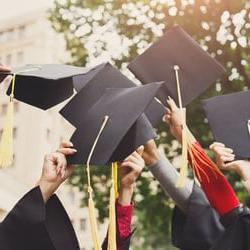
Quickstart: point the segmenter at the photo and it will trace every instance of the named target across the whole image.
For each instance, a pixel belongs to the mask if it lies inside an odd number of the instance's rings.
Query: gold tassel
[[[109,119],[109,117],[107,116],[105,116],[102,125],[96,138],[89,154],[87,161],[87,170],[88,190],[89,197],[88,202],[88,207],[90,223],[92,240],[94,245],[94,250],[101,250],[100,238],[99,238],[97,226],[97,222],[95,210],[95,205],[93,199],[93,195],[92,197],[93,190],[91,186],[90,169],[90,162],[94,151],[100,137]]]
[[[14,106],[14,96],[15,92],[16,74],[30,72],[28,71],[33,71],[36,69],[41,69],[41,67],[39,66],[35,66],[28,69],[17,72],[12,76],[11,85],[11,89],[10,100],[8,104],[7,112],[2,135],[0,143],[0,168],[4,168],[9,166],[12,164],[13,160],[13,126]]]
[[[97,224],[95,209],[95,205],[93,200],[92,193],[93,192],[91,187],[89,187],[88,190],[89,195],[88,204],[89,219],[90,221],[91,233],[93,244],[94,250],[101,250],[100,240],[99,238]]]
[[[14,95],[15,83],[16,75],[13,75],[11,82],[12,85],[10,99],[7,110],[6,118],[2,135],[0,145],[0,168],[4,168],[7,167],[12,164],[13,158],[13,126],[14,106]]]
[[[177,65],[174,66],[176,81],[179,106],[182,112],[182,137],[182,158],[181,162],[180,175],[176,183],[176,187],[179,188],[183,188],[185,185],[188,175],[188,143],[187,128],[186,123],[185,110],[183,109],[181,92],[179,76],[179,73],[180,67]]]
[[[117,163],[115,162],[116,163],[112,163],[112,176],[110,194],[109,214],[109,221],[108,240],[108,250],[115,250],[117,249],[116,240],[116,210],[115,206],[117,191]]]

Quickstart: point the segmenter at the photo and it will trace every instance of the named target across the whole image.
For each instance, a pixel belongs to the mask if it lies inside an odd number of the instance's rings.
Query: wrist
[[[154,151],[156,152],[152,152],[152,154],[146,162],[145,162],[148,167],[153,166],[160,160],[160,156],[158,152],[159,151]]]
[[[133,191],[134,191],[134,187],[132,184],[131,186],[125,187],[123,187],[121,186],[118,199],[119,204],[125,206],[130,205],[132,201]]]
[[[58,186],[53,183],[51,183],[41,179],[42,180],[39,180],[37,184],[40,188],[43,198],[44,202],[46,203],[55,192],[57,190]]]
[[[243,160],[241,161],[236,161],[237,164],[235,164],[235,169],[236,173],[240,176],[243,181],[249,181],[250,179],[250,161]]]

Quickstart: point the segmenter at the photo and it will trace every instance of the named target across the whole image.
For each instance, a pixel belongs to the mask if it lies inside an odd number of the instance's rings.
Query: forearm
[[[37,186],[39,186],[44,202],[45,203],[49,200],[51,196],[55,193],[58,187],[58,185],[53,183],[49,183],[41,179],[41,180],[38,181]]]
[[[189,199],[192,192],[193,187],[193,183],[191,180],[187,180],[185,187],[181,188],[176,188],[175,184],[179,176],[179,174],[177,170],[176,170],[165,156],[160,156],[160,160],[154,165],[150,167],[149,168],[149,169],[153,175],[159,182],[166,194],[170,196],[174,201],[179,208],[184,212],[186,212],[188,208]]]

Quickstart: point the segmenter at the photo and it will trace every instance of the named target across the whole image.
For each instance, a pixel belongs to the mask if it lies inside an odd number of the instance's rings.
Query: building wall
[[[16,101],[15,105],[14,126],[14,161],[13,165],[6,169],[0,171],[0,198],[1,202],[0,207],[0,219],[2,219],[15,203],[25,192],[34,187],[41,173],[44,155],[56,149],[62,140],[68,140],[73,132],[74,128],[59,115],[58,110],[65,104],[61,104],[47,111],[43,111],[20,102]],[[18,17],[6,20],[0,23],[0,62],[15,68],[26,64],[59,63],[67,60],[68,55],[65,51],[64,40],[51,29],[49,21],[46,18],[46,10],[43,9],[37,12],[31,12]],[[80,201],[83,194],[66,184],[59,189],[58,193],[69,214],[81,243],[82,249],[87,250],[92,249],[90,230],[87,215],[87,208],[80,208]],[[9,100],[5,93],[8,87],[8,83],[4,82],[0,87],[0,135],[6,112],[7,104]],[[101,238],[106,235],[106,224],[100,226]]]

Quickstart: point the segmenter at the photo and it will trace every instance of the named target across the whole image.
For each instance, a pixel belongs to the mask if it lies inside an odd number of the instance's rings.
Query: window
[[[24,59],[24,52],[23,51],[19,51],[17,54],[17,64],[19,65],[23,63]]]
[[[11,29],[6,32],[6,36],[8,43],[11,39],[12,41],[14,37],[14,32],[15,34],[14,29]]]
[[[49,141],[51,136],[51,132],[50,129],[47,129],[46,132],[46,136],[48,141]]]
[[[80,229],[81,231],[85,231],[86,229],[86,220],[87,219],[84,218],[80,219]]]
[[[23,38],[25,36],[26,28],[25,26],[20,26],[18,30],[18,36],[19,38]]]
[[[6,57],[6,63],[7,65],[11,65],[12,63],[12,55],[10,54],[9,53]]]
[[[16,139],[17,137],[17,128],[15,126],[13,129],[13,139]]]
[[[73,190],[70,190],[68,194],[69,200],[70,203],[73,204],[75,203],[75,194]]]
[[[4,38],[5,36],[4,32],[0,32],[0,43],[4,42]]]
[[[13,167],[15,165],[16,161],[16,156],[17,155],[13,154],[13,158],[11,166]]]
[[[14,113],[17,113],[19,110],[19,103],[18,102],[14,102]]]
[[[1,109],[1,115],[6,115],[7,114],[8,104],[2,104]]]

